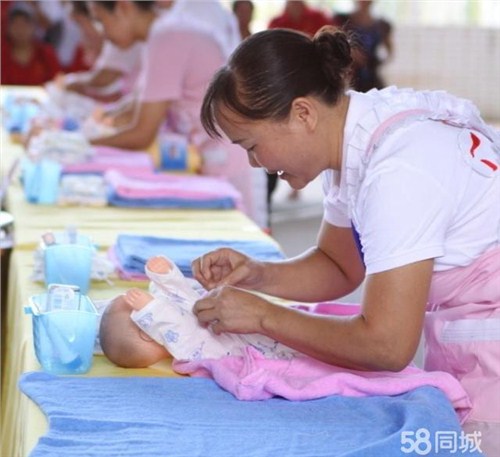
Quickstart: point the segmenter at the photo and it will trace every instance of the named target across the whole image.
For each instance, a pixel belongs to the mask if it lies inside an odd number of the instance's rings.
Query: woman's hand
[[[244,334],[251,333],[263,333],[263,327],[262,322],[268,312],[272,310],[272,304],[261,298],[253,294],[237,288],[229,286],[225,286],[214,289],[203,298],[197,301],[193,308],[193,312],[197,317],[200,324],[205,327],[210,326],[214,333],[219,334],[223,332],[240,333]]]
[[[263,277],[264,264],[254,260],[242,253],[229,248],[221,248],[208,253],[194,260],[192,264],[193,277],[203,285],[207,290],[211,290],[222,285],[226,285],[249,289],[258,290],[262,283]]]

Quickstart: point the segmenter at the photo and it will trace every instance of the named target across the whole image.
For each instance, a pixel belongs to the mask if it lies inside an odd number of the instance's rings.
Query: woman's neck
[[[31,59],[33,55],[34,51],[34,44],[31,42],[24,42],[22,43],[12,43],[12,55],[15,61],[21,64],[27,64]]]
[[[330,111],[330,115],[326,122],[330,127],[329,143],[330,151],[331,151],[329,168],[339,171],[342,168],[343,154],[344,130],[345,128],[350,99],[348,95],[343,95],[339,101]]]
[[[158,15],[155,11],[146,11],[142,12],[136,23],[135,28],[135,35],[138,40],[142,41],[146,41],[148,37],[151,28],[154,21],[157,19]]]

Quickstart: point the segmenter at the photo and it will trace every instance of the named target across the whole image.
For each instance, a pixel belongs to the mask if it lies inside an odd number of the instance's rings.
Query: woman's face
[[[317,177],[322,170],[318,165],[318,161],[314,159],[313,137],[292,118],[280,122],[268,120],[254,121],[246,119],[226,108],[221,108],[217,121],[219,126],[232,143],[238,144],[246,150],[251,167],[264,168],[268,174],[278,173],[281,179],[286,180],[293,189],[301,189]]]
[[[11,41],[16,44],[26,44],[31,43],[34,39],[35,31],[35,27],[33,21],[29,18],[22,15],[16,15],[9,21],[8,30],[8,35]]]
[[[116,3],[115,9],[111,11],[97,3],[91,3],[91,10],[93,18],[101,24],[103,28],[105,37],[115,45],[120,48],[124,49],[128,48],[135,43],[136,39],[133,33],[134,13],[135,6],[132,3],[120,1]]]

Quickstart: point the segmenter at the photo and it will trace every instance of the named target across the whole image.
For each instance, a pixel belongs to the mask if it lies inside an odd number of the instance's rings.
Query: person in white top
[[[193,261],[193,275],[210,293],[195,304],[194,311],[202,325],[209,325],[217,333],[260,333],[319,360],[353,369],[401,371],[414,357],[425,327],[426,348],[425,369],[448,371],[459,379],[471,398],[473,408],[465,430],[482,432],[482,448],[488,456],[500,455],[500,293],[500,133],[484,123],[473,104],[443,92],[401,90],[393,87],[364,94],[348,90],[352,61],[350,44],[345,33],[327,26],[311,38],[290,30],[269,30],[249,36],[232,55],[227,66],[218,71],[207,90],[202,107],[202,124],[213,137],[224,135],[247,150],[249,164],[279,175],[295,189],[301,189],[321,174],[324,182],[324,215],[316,245],[298,257],[279,262],[260,262],[231,249],[215,250]],[[355,290],[364,280],[364,294],[360,314],[354,317],[322,317],[275,305],[245,288],[296,301],[315,302],[340,298]]]

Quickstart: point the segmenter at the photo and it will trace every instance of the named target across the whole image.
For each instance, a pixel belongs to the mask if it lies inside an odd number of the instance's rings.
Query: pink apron
[[[425,370],[447,371],[458,379],[470,397],[473,407],[469,420],[493,422],[500,422],[500,246],[485,253],[470,265],[434,274],[432,281],[425,324]]]
[[[424,328],[425,340],[425,371],[447,371],[458,379],[469,396],[472,403],[472,411],[468,421],[489,422],[500,424],[500,247],[496,247],[484,253],[470,265],[433,274]],[[478,116],[474,115],[467,119],[464,112],[464,120],[447,109],[432,113],[428,108],[416,105],[413,109],[399,112],[393,115],[380,124],[371,137],[367,150],[368,155],[382,142],[388,134],[411,119],[427,118],[479,131],[489,137],[498,145],[498,134],[484,124]]]

